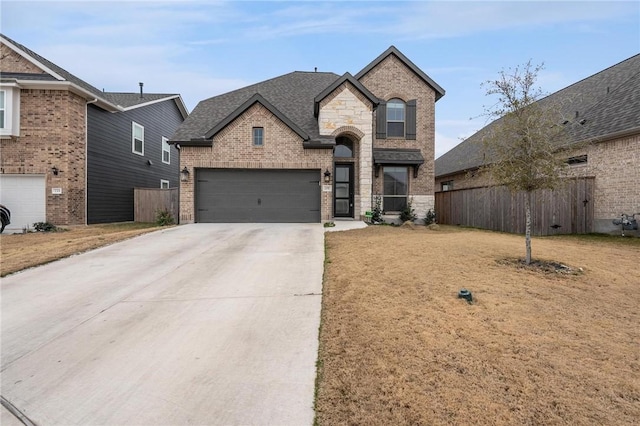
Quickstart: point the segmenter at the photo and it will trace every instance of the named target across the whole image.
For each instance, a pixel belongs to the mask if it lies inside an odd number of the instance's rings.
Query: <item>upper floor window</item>
[[[334,152],[334,157],[341,158],[353,158],[353,142],[349,139],[345,137],[338,137],[336,140],[336,146]]]
[[[170,146],[168,142],[168,138],[164,137],[162,137],[162,162],[168,164],[170,164]]]
[[[132,122],[132,152],[140,155],[144,155],[144,127],[138,124],[139,123]]]
[[[6,111],[6,93],[3,89],[3,91],[0,91],[0,129],[5,129]]]
[[[451,180],[447,181],[445,181],[441,183],[441,191],[449,191],[453,190],[453,181]]]
[[[3,85],[0,91],[0,136],[20,136],[20,89],[9,85]]]
[[[399,99],[395,98],[387,101],[387,137],[405,137],[405,103]]]
[[[253,130],[253,145],[256,146],[263,146],[264,142],[264,129],[261,127],[254,127]]]
[[[170,188],[170,184],[169,180],[167,180],[161,179],[160,184],[160,188],[163,189],[168,189]]]

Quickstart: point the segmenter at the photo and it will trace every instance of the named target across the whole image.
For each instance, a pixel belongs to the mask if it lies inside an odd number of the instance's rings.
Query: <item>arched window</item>
[[[405,137],[405,103],[401,99],[395,98],[388,101],[386,105],[387,121],[387,137]]]
[[[334,152],[334,157],[339,158],[353,158],[353,142],[349,138],[345,137],[338,137],[336,140],[336,144]]]

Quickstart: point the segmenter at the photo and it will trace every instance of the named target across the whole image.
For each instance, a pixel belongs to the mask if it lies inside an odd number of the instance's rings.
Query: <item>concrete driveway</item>
[[[1,280],[2,396],[38,425],[137,425],[238,424],[308,425],[313,422],[313,403],[324,252],[321,224],[196,224],[167,229],[19,273]],[[9,418],[3,408],[2,420]]]

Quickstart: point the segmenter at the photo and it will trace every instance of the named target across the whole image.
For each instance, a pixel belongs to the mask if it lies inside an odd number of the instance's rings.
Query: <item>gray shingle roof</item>
[[[226,118],[235,112],[242,105],[255,95],[259,94],[311,138],[319,138],[318,122],[314,117],[314,98],[328,86],[340,77],[334,73],[312,72],[293,72],[281,76],[201,101],[170,139],[175,142],[188,141],[195,139],[201,139]]]
[[[379,148],[374,148],[373,150],[374,164],[424,164],[424,158],[419,149],[401,149]]]
[[[58,81],[55,77],[45,73],[17,73],[0,71],[0,79],[5,80],[24,80],[47,81]]]
[[[561,115],[558,119],[559,124],[567,120],[566,124],[572,143],[582,142],[640,127],[640,54],[639,54],[569,86],[538,101],[540,105],[557,105]],[[497,119],[440,157],[435,162],[435,177],[442,176],[476,168],[484,164],[482,138],[498,121]],[[584,124],[579,123],[584,120]]]
[[[145,93],[143,99],[140,99],[139,93],[124,93],[104,92],[72,74],[23,45],[0,33],[0,36],[25,54],[41,64],[66,81],[72,83],[88,92],[97,98],[106,101],[100,106],[119,110],[118,106],[128,108],[168,98],[179,98],[179,94],[159,94]],[[4,80],[8,79],[12,79],[24,81],[60,81],[55,76],[45,73],[15,73],[1,72],[0,78]],[[185,117],[188,113],[181,99],[176,99],[176,103]]]
[[[147,93],[143,93],[143,97],[141,98],[139,93],[126,93],[106,92],[102,92],[103,97],[114,104],[122,107],[127,108],[172,97],[179,95],[175,94],[165,94]]]
[[[23,45],[15,41],[3,34],[0,35],[5,39],[19,49],[54,72],[67,81],[71,82],[95,95],[97,97],[102,98],[102,91],[98,89],[81,79],[77,77],[55,64],[34,52]]]

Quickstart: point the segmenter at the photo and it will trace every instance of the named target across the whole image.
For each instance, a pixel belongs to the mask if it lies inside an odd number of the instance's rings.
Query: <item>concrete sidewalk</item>
[[[17,274],[2,279],[2,395],[36,424],[95,425],[271,424],[311,425],[314,417],[313,404],[321,301],[323,258],[323,227],[318,224],[193,224],[160,231]]]

